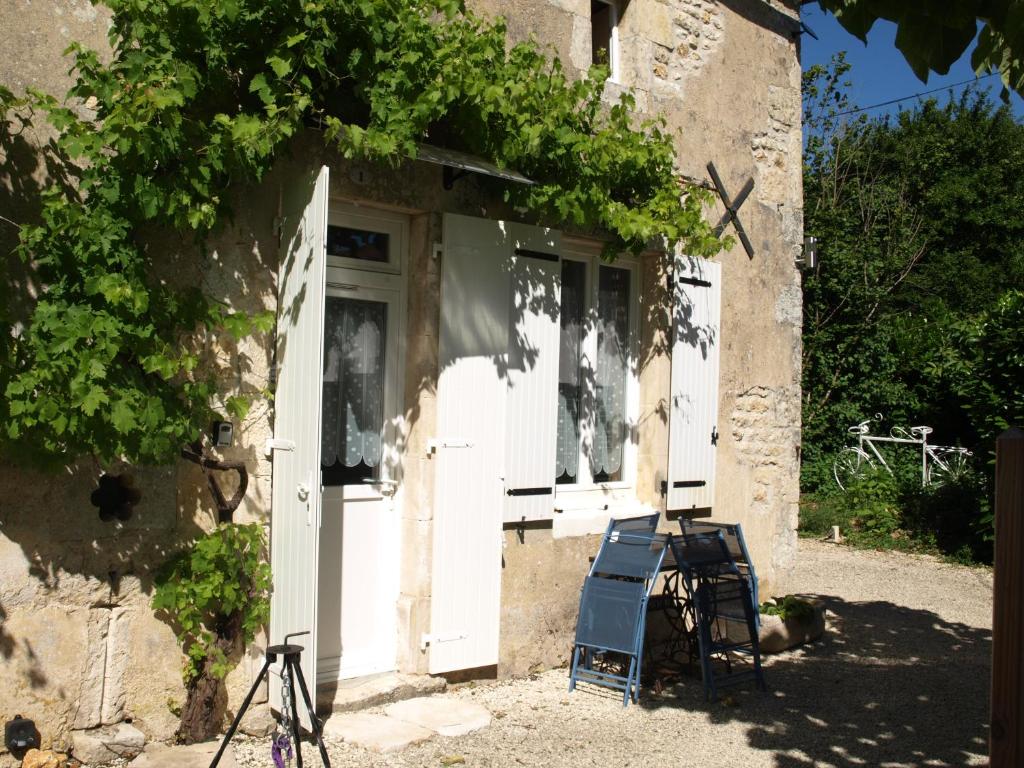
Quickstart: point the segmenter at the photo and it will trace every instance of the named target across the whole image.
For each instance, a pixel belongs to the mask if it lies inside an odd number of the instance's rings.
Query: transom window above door
[[[382,210],[371,209],[348,204],[332,203],[328,215],[326,250],[328,265],[363,270],[397,273],[401,271],[401,258],[406,246],[408,234],[408,219],[404,215]]]

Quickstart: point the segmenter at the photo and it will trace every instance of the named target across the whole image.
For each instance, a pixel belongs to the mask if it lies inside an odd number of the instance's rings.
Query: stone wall
[[[702,180],[712,160],[733,194],[751,176],[756,188],[739,214],[757,250],[750,260],[739,246],[720,256],[724,272],[716,519],[743,522],[766,595],[782,588],[794,557],[798,473],[801,289],[794,263],[801,241],[800,82],[795,3],[755,0],[633,0],[620,6],[621,82],[608,84],[609,101],[625,86],[635,89],[640,112],[663,115],[679,146],[680,172]],[[182,541],[213,525],[214,510],[199,469],[184,461],[169,469],[130,469],[144,497],[133,519],[123,524],[101,523],[88,498],[101,469],[83,461],[56,478],[0,468],[0,691],[0,720],[21,713],[39,721],[46,745],[69,747],[75,731],[130,718],[152,738],[167,739],[174,727],[173,704],[181,701],[180,656],[171,629],[151,612],[152,572]],[[427,661],[417,639],[429,629],[432,522],[434,514],[433,467],[424,446],[435,431],[439,268],[431,249],[441,238],[441,211],[489,217],[515,216],[468,177],[444,193],[438,168],[415,162],[393,171],[343,164],[307,136],[260,189],[240,192],[236,218],[202,257],[185,244],[163,241],[154,253],[162,274],[198,285],[240,309],[276,308],[277,241],[273,231],[277,188],[294,166],[330,161],[332,198],[386,206],[410,215],[410,273],[404,397],[406,423],[401,518],[403,564],[399,597],[399,670],[423,673]],[[608,513],[504,532],[500,675],[518,674],[564,662],[568,656],[580,585]],[[638,474],[635,488],[608,495],[612,505],[662,507],[668,448],[669,319],[664,259],[647,256],[639,273],[642,311],[639,367]],[[31,85],[60,95],[68,85],[62,51],[72,38],[103,48],[107,16],[83,0],[0,0],[8,54],[0,60],[0,82],[17,91]],[[533,36],[560,55],[572,74],[579,75],[591,64],[588,0],[475,0],[470,7],[483,14],[506,14],[512,41]],[[261,449],[274,424],[271,404],[258,400],[223,456],[247,462],[250,489],[235,519],[269,521],[272,467]],[[217,365],[226,392],[258,392],[270,381],[271,338],[254,338],[238,346],[212,337],[202,341],[208,362]],[[33,198],[47,181],[36,149],[48,138],[44,131],[25,137],[15,156],[0,156],[0,210],[30,220]],[[228,679],[232,702],[250,685],[261,639]],[[0,225],[0,247],[6,255],[13,243],[12,231]],[[716,220],[723,208],[717,204],[707,214]]]
[[[716,496],[713,519],[742,522],[764,595],[782,593],[795,558],[799,471],[802,290],[794,261],[800,251],[802,236],[800,73],[796,4],[755,0],[633,0],[620,6],[621,85],[633,88],[640,111],[663,115],[679,146],[680,172],[692,178],[708,180],[707,162],[713,162],[732,196],[752,177],[756,187],[739,214],[756,252],[750,259],[739,244],[718,257],[723,266],[722,340]],[[525,540],[506,533],[501,670],[519,674],[531,668],[537,648],[543,648],[545,663],[566,661],[586,562],[579,555],[596,551],[597,539],[575,539],[571,551],[549,531],[530,531]],[[640,441],[637,500],[665,509],[658,487],[665,476],[668,447],[668,316],[664,309],[664,277],[656,261],[643,271]],[[578,41],[582,27],[586,45],[573,44],[570,61],[580,71],[589,66],[589,3],[553,0],[549,3],[567,16],[545,32]],[[535,575],[547,546],[546,571],[567,576],[575,568],[576,582],[547,590]],[[725,212],[720,202],[707,213],[714,222]],[[609,98],[614,98],[618,86],[609,85]]]

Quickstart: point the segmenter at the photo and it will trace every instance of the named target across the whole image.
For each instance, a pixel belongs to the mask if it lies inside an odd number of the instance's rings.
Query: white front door
[[[374,222],[363,217],[348,219],[331,215],[332,226],[344,231],[329,233],[323,344],[321,450],[322,518],[319,555],[318,684],[392,670],[396,664],[400,542],[396,496],[400,491],[401,471],[399,449],[401,439],[400,382],[403,294],[400,276],[388,271],[351,268],[349,260],[331,256],[332,243],[354,239],[364,245],[345,253],[360,251],[382,258],[381,249],[369,249],[364,242],[373,239]]]

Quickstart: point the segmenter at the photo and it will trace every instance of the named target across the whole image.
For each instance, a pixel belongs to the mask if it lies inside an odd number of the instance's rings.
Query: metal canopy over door
[[[717,427],[720,332],[721,265],[702,258],[683,256],[676,259],[674,274],[673,338],[671,368],[671,398],[667,506],[669,510],[711,508],[714,503],[715,455],[718,436]]]
[[[310,687],[316,682],[317,593],[320,511],[321,394],[319,377],[310,373],[322,369],[328,179],[326,165],[291,184],[283,195],[280,269],[278,281],[277,382],[275,393],[271,558],[274,586],[271,605],[270,642],[284,643],[286,636],[304,633],[294,641],[305,648],[301,658],[303,674]],[[280,678],[271,675],[271,704],[280,708]],[[303,726],[310,728],[306,712],[299,707]]]

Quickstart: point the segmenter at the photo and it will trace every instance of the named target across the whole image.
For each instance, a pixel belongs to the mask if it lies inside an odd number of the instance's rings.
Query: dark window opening
[[[596,64],[603,64],[611,69],[612,33],[615,26],[615,15],[613,7],[608,3],[597,0],[591,0],[592,62]]]
[[[328,225],[326,255],[382,263],[387,263],[389,259],[389,234],[340,226]]]

